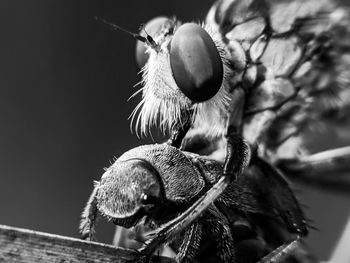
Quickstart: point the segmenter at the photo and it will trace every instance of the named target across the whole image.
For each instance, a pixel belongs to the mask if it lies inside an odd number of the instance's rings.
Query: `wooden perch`
[[[56,262],[113,262],[117,263],[128,262],[135,262],[135,252],[110,245],[100,243],[85,241],[79,239],[67,237],[24,229],[0,225],[0,262],[33,262],[38,263],[43,262],[47,263]],[[174,263],[174,260],[169,258],[154,256],[151,262],[158,263]]]

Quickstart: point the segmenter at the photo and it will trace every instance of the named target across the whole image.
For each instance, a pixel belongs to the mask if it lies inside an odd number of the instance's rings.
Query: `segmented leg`
[[[264,193],[265,197],[269,199],[269,203],[276,209],[280,216],[284,221],[289,230],[289,231],[302,235],[307,235],[306,221],[304,215],[296,198],[293,192],[290,188],[287,182],[275,167],[270,164],[264,160],[258,157],[257,157],[252,160],[252,165],[256,166],[262,173],[264,177],[262,182],[269,186],[269,191]]]
[[[207,209],[211,217],[208,221],[208,226],[210,227],[210,231],[216,233],[218,238],[217,243],[217,247],[218,255],[224,263],[234,262],[234,242],[228,220],[226,218],[215,206],[211,206]]]
[[[187,263],[193,262],[193,260],[199,249],[202,233],[202,225],[199,223],[195,223],[190,226],[188,230],[185,231],[183,240],[178,253],[176,257],[176,261],[179,262],[183,263]]]
[[[180,148],[181,145],[184,138],[191,127],[192,123],[192,111],[189,111],[183,114],[183,123],[178,123],[175,128],[171,135],[171,136],[167,143],[172,146],[177,147],[175,148]]]
[[[300,237],[297,238],[287,243],[282,245],[271,252],[263,258],[262,258],[260,262],[263,263],[276,263],[281,262],[288,256],[299,246],[300,242]]]
[[[242,136],[242,122],[245,99],[246,95],[244,90],[237,87],[232,92],[231,96],[232,100],[230,104],[230,108],[228,109],[229,115],[228,114],[226,133],[225,135],[227,144],[226,145],[226,155],[224,165],[224,176],[230,176],[232,181],[236,180],[238,176],[248,164],[250,160],[250,149],[249,145],[245,142]]]
[[[250,148],[238,132],[237,128],[233,127],[234,126],[229,126],[227,132],[227,141],[226,156],[224,166],[224,176],[230,177],[231,182],[236,180],[239,174],[243,172],[243,170],[248,164],[250,160]]]
[[[79,227],[81,235],[81,238],[87,240],[93,240],[95,231],[95,226],[97,219],[98,213],[96,197],[97,191],[97,186],[96,184],[92,193],[89,198],[89,199],[83,211],[81,218],[80,227]]]

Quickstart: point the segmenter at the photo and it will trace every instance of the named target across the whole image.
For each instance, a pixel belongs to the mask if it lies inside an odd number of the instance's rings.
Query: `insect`
[[[270,163],[272,168],[279,159],[301,159],[307,155],[303,148],[303,134],[310,126],[321,125],[331,116],[334,121],[340,123],[340,116],[349,116],[350,102],[350,58],[349,9],[344,1],[317,0],[299,1],[222,0],[215,3],[209,12],[203,25],[188,23],[183,24],[177,20],[169,19],[159,23],[153,36],[148,34],[140,40],[146,44],[147,61],[143,69],[142,100],[133,112],[132,119],[143,134],[147,134],[151,126],[155,126],[170,133],[169,145],[188,150],[198,149],[198,145],[205,146],[200,150],[204,153],[223,152],[224,166],[222,176],[209,191],[184,213],[186,225],[193,221],[201,213],[251,164],[257,159],[263,159]]]
[[[261,166],[252,165],[245,172],[245,176],[241,177],[224,191],[193,224],[186,226],[184,232],[177,232],[172,229],[161,236],[155,234],[151,240],[137,255],[150,255],[161,243],[170,242],[177,252],[177,262],[192,262],[196,259],[202,262],[210,262],[214,260],[224,262],[255,262],[265,256],[264,260],[267,261],[275,257],[280,257],[279,253],[285,248],[285,242],[293,240],[293,249],[300,252],[289,256],[305,259],[307,254],[302,246],[296,246],[299,240],[295,241],[293,236],[307,233],[304,217],[292,192],[285,180],[277,173],[271,173],[261,174]],[[105,172],[99,182],[95,182],[94,190],[83,213],[80,228],[82,235],[90,239],[92,238],[97,217],[101,215],[116,224],[127,228],[143,222],[154,228],[163,228],[174,221],[179,221],[184,211],[209,190],[221,176],[223,169],[222,163],[196,154],[182,151],[166,144],[143,145],[132,149],[120,156]],[[200,251],[203,246],[200,239],[207,239],[204,244],[214,246],[214,251],[218,251],[218,258],[205,259],[208,255],[200,259]],[[244,254],[242,250],[248,246],[249,253]],[[270,170],[269,165],[264,163],[265,170]]]
[[[260,171],[264,171],[267,165],[271,169],[270,173],[277,173],[275,166],[292,168],[288,164],[288,159],[300,161],[308,155],[303,148],[303,134],[310,126],[322,124],[330,118],[340,126],[343,118],[349,116],[350,97],[349,84],[350,79],[349,26],[349,13],[345,1],[301,1],[297,0],[291,1],[225,0],[214,4],[202,26],[192,23],[182,23],[174,19],[166,19],[158,23],[153,35],[148,34],[147,24],[144,36],[133,34],[137,39],[146,44],[146,57],[137,61],[146,61],[143,72],[142,100],[133,113],[133,119],[143,134],[147,133],[151,126],[156,126],[162,130],[170,132],[169,145],[214,156],[215,152],[224,154],[216,158],[224,161],[223,171],[220,177],[210,189],[173,221],[157,232],[158,238],[165,237],[167,232],[178,233],[191,224],[236,180],[240,178],[240,174],[253,165],[260,166]],[[287,245],[282,251],[289,250]],[[293,240],[289,245],[294,246]]]

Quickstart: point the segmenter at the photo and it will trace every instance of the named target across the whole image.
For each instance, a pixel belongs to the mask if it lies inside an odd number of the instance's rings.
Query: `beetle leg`
[[[83,211],[79,228],[81,234],[81,238],[87,240],[93,240],[95,231],[95,226],[98,216],[98,212],[96,196],[97,192],[97,183],[96,183],[93,191],[89,198],[89,199]]]
[[[329,150],[311,155],[298,159],[281,159],[277,161],[277,167],[283,171],[286,175],[292,179],[311,184],[348,193],[350,192],[350,180],[349,176],[350,166],[350,146]]]
[[[217,245],[218,251],[221,261],[226,263],[234,262],[234,242],[228,220],[226,218],[215,206],[210,206],[208,209],[210,216],[209,220],[207,222],[210,228],[209,232],[215,232],[217,235],[219,240]]]
[[[138,251],[141,255],[144,254],[149,254],[156,250],[159,245],[174,237],[181,232],[196,220],[227,187],[230,181],[228,177],[223,176],[219,179],[217,183],[202,196],[193,204],[185,211],[175,218],[157,229],[150,235],[154,236],[146,242],[146,245]]]
[[[176,257],[176,262],[186,263],[189,262],[193,262],[193,258],[194,258],[199,249],[201,239],[202,235],[202,225],[198,222],[191,225],[188,230],[185,231],[183,240],[179,249],[179,251]]]

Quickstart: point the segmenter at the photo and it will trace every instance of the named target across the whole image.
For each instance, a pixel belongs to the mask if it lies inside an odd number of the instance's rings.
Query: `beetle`
[[[100,214],[115,224],[129,228],[137,224],[144,222],[155,229],[146,245],[138,252],[136,256],[146,256],[152,253],[160,244],[168,242],[173,243],[178,251],[176,258],[178,262],[192,262],[196,258],[200,257],[201,239],[209,238],[214,241],[220,262],[248,262],[246,261],[234,261],[235,255],[239,255],[237,247],[243,249],[251,241],[250,255],[255,255],[252,262],[263,258],[267,262],[273,258],[285,257],[284,252],[285,247],[297,250],[301,248],[299,239],[307,233],[306,220],[292,191],[283,177],[270,168],[269,164],[263,160],[259,160],[256,165],[252,164],[238,180],[230,185],[217,199],[190,224],[185,225],[187,216],[186,211],[208,193],[213,185],[221,178],[223,171],[223,163],[189,152],[184,152],[172,146],[165,144],[155,144],[136,147],[128,151],[118,158],[103,174],[100,181],[95,183],[95,187],[83,213],[80,228],[82,236],[87,239],[92,239],[96,220]],[[278,236],[278,230],[281,236],[276,239],[270,238],[274,235]],[[271,230],[266,222],[275,227]],[[260,170],[263,166],[265,171]],[[165,230],[163,234],[157,235]]]

